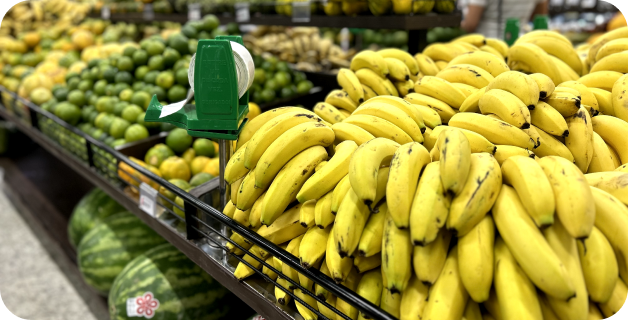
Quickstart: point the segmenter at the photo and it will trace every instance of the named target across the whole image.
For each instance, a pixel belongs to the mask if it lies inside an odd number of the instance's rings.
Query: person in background
[[[502,38],[505,26],[505,21],[509,18],[518,18],[522,27],[531,20],[538,14],[548,14],[548,0],[468,0],[459,2],[463,10],[464,17],[461,23],[461,28],[468,33],[481,33],[487,37]]]

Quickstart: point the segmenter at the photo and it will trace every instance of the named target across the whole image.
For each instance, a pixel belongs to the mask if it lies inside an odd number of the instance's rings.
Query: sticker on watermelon
[[[147,292],[141,296],[127,299],[127,317],[144,317],[148,319],[152,318],[159,306],[159,300],[155,299],[152,292]]]

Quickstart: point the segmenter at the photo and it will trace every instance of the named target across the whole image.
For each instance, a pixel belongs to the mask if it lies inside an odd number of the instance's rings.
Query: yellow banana
[[[315,211],[315,224],[320,228],[325,228],[333,223],[336,215],[332,214],[331,207],[332,202],[333,190],[326,194],[316,202]]]
[[[224,174],[224,179],[228,184],[232,184],[238,180],[244,177],[249,171],[244,165],[246,146],[237,150],[231,157],[227,163]]]
[[[326,250],[326,246],[329,234],[330,234],[331,226],[323,229],[315,227],[310,228],[305,234],[301,243],[299,251],[299,258],[303,267],[308,268],[318,264],[322,260]]]
[[[378,96],[376,92],[371,88],[366,85],[362,84],[361,84],[364,91],[364,97],[365,101],[367,101]]]
[[[337,78],[338,84],[342,87],[344,91],[348,93],[349,97],[358,105],[365,101],[364,92],[363,88],[354,72],[351,70],[346,68],[342,68],[338,70]],[[347,111],[352,111],[351,109]]]
[[[231,202],[235,205],[237,205],[237,201],[238,191],[242,182],[243,181],[245,177],[242,177],[236,181],[230,186],[231,196]]]
[[[470,144],[464,133],[459,130],[444,130],[439,135],[436,146],[440,151],[440,171],[443,187],[446,192],[456,195],[461,192],[465,182],[469,173],[471,153]]]
[[[441,133],[446,130],[456,130],[461,132],[465,135],[468,140],[470,147],[471,153],[480,153],[485,152],[495,154],[497,147],[481,135],[472,131],[464,129],[446,126],[436,126],[432,132],[430,139],[436,141]]]
[[[484,45],[484,46],[479,47],[480,50],[494,55],[498,58],[503,61],[505,61],[505,57],[499,51],[492,47],[488,45]]]
[[[481,88],[483,89],[479,89],[475,92],[466,98],[462,105],[460,106],[459,111],[462,112],[471,112],[480,113],[479,102],[479,101],[486,91],[486,88]]]
[[[305,235],[300,235],[290,241],[286,249],[287,252],[295,256],[295,257],[299,257],[300,245]],[[282,267],[282,278],[290,279],[298,283],[299,283],[298,272],[287,264],[283,262]],[[289,282],[289,289],[293,290],[297,289],[295,285]]]
[[[431,163],[426,166],[417,188],[412,205],[410,215],[410,227],[412,242],[418,246],[424,246],[433,242],[436,238],[440,229],[444,224],[448,215],[451,197],[446,194],[440,178],[440,167],[438,163]]]
[[[346,110],[352,113],[356,109],[358,105],[349,95],[346,91],[342,90],[333,90],[325,97],[325,102],[337,108]]]
[[[413,262],[413,268],[416,275],[421,282],[429,286],[433,285],[440,275],[448,255],[448,248],[453,234],[444,228],[441,228],[435,240],[427,245],[414,247],[412,256]],[[454,254],[453,250],[449,255]]]
[[[423,94],[415,93],[411,93],[405,96],[404,99],[412,104],[426,106],[432,109],[437,112],[441,119],[442,123],[448,123],[451,118],[456,114],[456,111],[449,105],[442,101]]]
[[[310,201],[305,201],[301,207],[300,212],[300,216],[299,220],[301,225],[305,228],[308,229],[314,226],[316,200],[308,200]]]
[[[487,71],[474,65],[468,64],[458,64],[454,65],[450,65],[446,68],[440,71],[437,75],[437,77],[444,79],[450,82],[456,82],[468,84],[479,89],[487,86],[495,78]]]
[[[577,81],[569,81],[561,83],[557,86],[560,88],[565,88],[565,87],[574,89],[578,91],[580,95],[581,99],[581,104],[589,106],[599,112],[600,108],[597,100],[594,94],[590,91],[588,87]]]
[[[615,116],[615,114],[613,106],[612,93],[602,89],[596,88],[590,87],[592,88],[588,88],[595,97],[597,101],[599,106],[599,110],[602,114],[607,115]]]
[[[291,300],[292,297],[285,291],[278,286],[275,286],[275,288],[274,293],[278,303],[285,306],[288,305]],[[284,288],[292,293],[292,290],[288,290],[289,285],[288,281],[280,277],[277,280],[278,284]]]
[[[544,100],[544,101],[558,111],[562,116],[566,118],[573,115],[577,113],[581,105],[581,101],[575,95],[568,93],[555,91]]]
[[[414,85],[414,91],[417,93],[426,95],[442,101],[454,108],[458,109],[466,99],[466,96],[463,92],[446,80],[437,77],[429,76],[424,76]]]
[[[328,298],[333,295],[326,290],[326,289],[321,286],[315,283],[314,288],[314,292],[317,297],[321,299],[328,299]],[[328,266],[326,262],[325,262],[321,264],[320,268],[320,272],[329,277],[331,277],[331,275]],[[319,307],[320,309],[320,304]]]
[[[397,142],[381,138],[376,138],[359,147],[355,152],[351,160],[348,173],[352,188],[357,197],[368,206],[376,204],[375,200],[377,196],[378,172],[382,165],[389,166],[392,158],[395,153],[400,146]]]
[[[457,42],[465,42],[477,47],[479,47],[486,44],[486,40],[487,40],[484,36],[484,35],[477,33],[473,33],[471,34],[467,34],[453,39],[452,42],[456,43]]]
[[[328,103],[324,102],[317,103],[313,109],[316,115],[325,121],[329,123],[333,124],[341,122],[346,119],[346,116],[339,111],[342,109],[338,109],[332,105]]]
[[[624,38],[618,38],[620,39],[615,39],[608,42],[601,46],[595,57],[595,61],[598,61],[612,54],[622,52],[628,50],[628,39]]]
[[[413,141],[412,137],[392,122],[379,117],[365,114],[357,114],[351,116],[344,121],[344,123],[352,124],[358,126],[367,131],[377,138],[383,138],[403,144],[408,143]]]
[[[598,61],[593,64],[590,70],[591,73],[601,71],[614,71],[622,73],[628,73],[628,67],[625,66],[625,62],[628,57],[628,52],[623,51],[623,52],[616,53],[609,55]]]
[[[542,73],[535,73],[528,75],[536,82],[539,89],[539,97],[540,99],[544,99],[553,93],[555,89],[555,85],[551,78],[550,78],[546,75]]]
[[[256,269],[260,269],[262,265],[262,262],[257,260],[258,259],[264,260],[262,253],[263,250],[257,246],[253,246],[249,251],[249,254],[244,256],[244,260],[251,265]],[[234,276],[240,281],[256,273],[250,268],[246,265],[240,261],[237,266],[234,272]],[[257,259],[253,258],[251,255],[255,256]]]
[[[414,93],[414,82],[413,80],[410,80],[406,81],[400,81],[402,82],[397,81],[393,81],[392,83],[396,89],[399,94],[400,97],[403,97],[410,93]]]
[[[335,240],[334,233],[335,225],[329,234],[326,249],[326,255],[325,262],[327,266],[332,279],[337,283],[341,283],[345,281],[351,270],[353,266],[353,260],[349,257],[341,257],[338,252],[338,248]]]
[[[398,81],[405,81],[410,80],[410,71],[404,62],[395,58],[384,58],[389,70],[389,74],[388,77],[393,80]]]
[[[628,102],[626,102],[625,94],[628,90],[628,78],[625,74],[615,82],[611,95],[613,110],[614,115],[618,118],[628,122]]]
[[[598,88],[607,91],[611,92],[614,84],[616,83],[619,78],[623,76],[623,73],[618,72],[614,71],[599,71],[597,72],[591,72],[588,74],[581,77],[578,81],[586,86],[590,88]]]
[[[365,226],[360,238],[358,245],[358,257],[371,257],[381,252],[382,248],[382,237],[385,223],[385,219],[389,211],[389,209],[386,203],[385,203],[378,207],[379,212],[371,214]]]
[[[245,211],[244,211],[237,209],[236,208],[233,219],[242,226],[249,227],[251,226],[248,224],[250,212],[250,209]]]
[[[427,76],[435,76],[439,71],[438,67],[435,64],[431,57],[421,53],[417,53],[414,57],[417,62],[417,64],[419,67],[421,73]]]
[[[302,227],[300,223],[300,212],[301,204],[299,204],[289,209],[269,226],[262,226],[256,231],[259,235],[275,244],[280,244],[293,239],[296,237],[305,233],[307,229]]]
[[[335,216],[345,196],[351,187],[349,178],[347,173],[336,186],[333,191],[332,196],[331,207],[331,211],[333,214]]]
[[[400,320],[415,320],[421,317],[428,299],[428,287],[421,282],[417,277],[413,275],[408,284],[401,297],[400,308]]]
[[[423,137],[421,133],[421,129],[417,123],[409,116],[401,110],[397,108],[392,108],[388,105],[376,103],[373,103],[361,106],[352,114],[352,117],[359,115],[365,115],[377,117],[387,121],[393,124],[402,130],[414,140],[412,141],[423,142]]]
[[[487,87],[487,92],[482,96],[479,102],[479,107],[482,114],[495,114],[498,116],[504,121],[518,128],[525,129],[529,129],[531,120],[530,113],[527,106],[516,96],[510,92],[499,89],[495,89],[489,90]]]
[[[458,243],[459,271],[463,284],[473,301],[480,303],[488,299],[493,277],[494,265],[493,267],[494,256],[493,247],[495,235],[495,228],[491,216],[486,216],[466,235],[459,238]]]
[[[530,43],[538,46],[547,53],[560,59],[578,74],[582,74],[582,63],[577,53],[572,44],[561,41],[556,41],[556,39],[552,37],[533,37],[535,38],[522,39],[516,43]]]
[[[414,120],[421,130],[422,133],[425,128],[424,120],[422,114],[416,107],[405,100],[399,97],[389,96],[379,96],[372,99],[362,105],[363,107],[372,105],[394,107],[401,110]]]
[[[278,274],[271,270],[271,269],[264,265],[262,269],[262,272],[274,281],[276,281],[278,276]],[[272,257],[268,257],[270,258],[266,259],[265,263],[270,265],[274,267],[274,258]]]
[[[557,136],[567,137],[569,135],[569,131],[567,123],[563,117],[558,111],[548,104],[540,100],[537,104],[535,109],[530,111],[531,119],[533,125],[547,133]]]
[[[605,191],[616,197],[625,204],[628,204],[628,173],[620,171],[615,171],[611,172],[607,172],[591,173],[585,175],[586,180],[589,185]]]
[[[580,110],[574,115],[566,119],[570,133],[569,136],[565,137],[565,144],[574,157],[575,163],[582,172],[585,174],[593,156],[593,130],[591,122],[591,118],[585,108],[580,107]]]
[[[566,37],[558,32],[546,30],[536,30],[529,32],[521,36],[516,42],[517,43],[521,41],[523,42],[534,38],[545,37],[553,38],[555,41],[559,41],[567,44],[571,44],[571,41]]]
[[[432,129],[442,124],[440,116],[435,110],[427,106],[416,104],[411,104],[421,116],[424,122],[426,127]]]
[[[539,86],[533,78],[520,72],[512,71],[509,71],[502,73],[489,83],[486,90],[489,94],[491,89],[500,89],[509,92],[517,97],[530,110],[534,109],[539,100],[540,94]]]
[[[603,172],[607,171],[611,171],[615,170],[615,164],[614,166],[613,156],[607,145],[601,137],[597,133],[593,132],[593,154],[591,162],[587,170],[587,173]]]
[[[400,315],[401,294],[394,294],[389,290],[384,287],[382,291],[382,296],[380,300],[380,308],[398,319]],[[383,283],[386,284],[385,275],[383,278]]]
[[[238,199],[236,207],[240,210],[246,211],[252,208],[258,199],[266,190],[265,188],[255,188],[255,168],[249,172],[242,181],[239,188],[237,198]]]
[[[510,47],[508,54],[508,65],[512,71],[521,71],[527,73],[542,73],[550,77],[555,84],[563,82],[559,70],[551,56],[536,45],[529,43],[518,43]]]
[[[381,300],[381,296],[383,287],[382,278],[382,274],[380,270],[372,270],[362,275],[356,289],[356,293],[363,298],[377,306],[379,306]],[[370,317],[363,313],[359,312],[361,318],[366,319],[370,319]]]
[[[423,50],[422,55],[426,56],[434,61],[438,60],[448,62],[455,58],[458,54],[463,53],[458,51],[453,48],[448,47],[447,44],[439,43],[434,43],[429,45]],[[424,74],[428,74],[424,72]]]
[[[612,294],[611,298],[607,303],[599,304],[599,306],[604,317],[610,317],[618,312],[624,305],[626,300],[626,296],[628,296],[628,288],[623,280],[619,278],[615,287]]]
[[[411,256],[412,258],[412,246],[410,242],[409,230],[398,229],[395,225],[394,221],[390,215],[386,215],[383,233],[382,248],[382,273],[386,275],[387,282],[385,286],[392,294],[401,294],[405,289],[412,273]]]
[[[501,74],[510,70],[508,66],[505,62],[503,58],[487,52],[481,51],[476,51],[472,52],[468,52],[460,55],[451,60],[448,64],[453,65],[467,64],[476,66],[486,71],[494,77],[496,77]]]
[[[362,50],[352,58],[350,67],[353,72],[357,71],[365,68],[371,70],[376,74],[382,78],[388,77],[389,71],[387,65],[383,57],[375,52],[371,50]]]
[[[582,241],[577,242],[579,256],[585,281],[588,294],[593,301],[600,303],[606,303],[610,299],[618,278],[618,269],[616,257],[610,243],[600,230],[594,227],[589,237]]]
[[[355,72],[359,80],[362,84],[367,86],[374,90],[378,95],[391,95],[398,96],[398,93],[392,84],[389,80],[385,78],[381,78],[378,74],[373,71],[369,69],[360,69]],[[390,86],[392,86],[392,91]],[[385,83],[388,82],[389,84]]]
[[[499,51],[502,56],[505,57],[508,55],[508,49],[509,51],[508,45],[502,40],[494,38],[486,38],[486,45],[490,46],[496,50]]]
[[[554,156],[559,156],[567,159],[572,162],[574,161],[574,157],[566,146],[560,141],[551,135],[538,128],[533,125],[532,127],[535,128],[540,137],[540,146],[533,150],[535,154],[539,157]]]
[[[302,112],[313,114],[311,111],[302,108],[294,107],[282,107],[280,108],[273,109],[263,113],[246,123],[243,128],[238,137],[238,138],[235,150],[239,151],[252,137],[262,126],[271,120],[283,114],[297,111]]]
[[[358,146],[363,144],[370,140],[375,138],[372,134],[367,131],[359,126],[347,123],[337,123],[331,126],[334,132],[336,140],[335,139],[336,143],[349,140],[355,142]]]
[[[497,150],[494,155],[501,167],[504,162],[508,159],[512,157],[521,156],[528,157],[535,160],[536,156],[535,153],[529,150],[514,146],[501,145],[496,146]]]
[[[232,201],[229,201],[225,206],[222,213],[231,218],[233,218],[233,214],[234,214],[236,209],[234,203],[233,205]]]
[[[354,264],[355,268],[358,272],[359,273],[363,273],[370,270],[380,267],[382,258],[381,254],[377,254],[369,257],[361,257],[359,256],[354,258]]]
[[[329,319],[334,319],[337,315],[337,313],[328,308],[321,303],[317,301],[317,304],[319,312]],[[326,298],[325,302],[333,307],[335,307],[337,299],[334,295],[330,294],[329,293],[329,297]],[[327,2],[328,5],[335,2]]]
[[[295,287],[294,292],[295,296],[296,296],[303,301],[312,308],[318,311],[317,301],[311,296],[309,294],[303,293],[301,289],[296,289]],[[306,320],[314,320],[318,318],[317,314],[297,301],[295,301],[295,305],[300,315]]]
[[[407,67],[410,72],[410,74],[415,75],[419,74],[420,70],[419,65],[414,57],[405,51],[395,48],[390,48],[386,49],[383,49],[376,52],[385,58],[394,58],[399,60],[403,62]]]
[[[461,319],[469,296],[464,287],[461,280],[458,265],[458,258],[457,249],[453,248],[444,265],[441,273],[436,282],[430,291],[428,301],[425,307],[422,319],[429,320],[452,320]]]
[[[518,128],[498,119],[494,119],[484,115],[465,112],[467,113],[459,113],[452,117],[449,123],[450,126],[469,130],[477,133],[488,139],[491,143],[505,145],[512,145],[527,149],[533,149],[535,144],[533,140],[525,132]]]
[[[247,240],[237,233],[234,232],[230,238],[230,240],[231,240],[242,247],[247,250],[249,250],[252,245],[252,243],[247,242]],[[230,242],[227,242],[226,247],[227,247],[229,252],[238,255],[243,255],[244,251],[240,249]]]
[[[592,118],[592,124],[594,132],[598,133],[603,138],[605,142],[617,152],[619,156],[621,165],[622,164],[628,163],[628,140],[628,123],[620,119],[610,116],[601,115]]]

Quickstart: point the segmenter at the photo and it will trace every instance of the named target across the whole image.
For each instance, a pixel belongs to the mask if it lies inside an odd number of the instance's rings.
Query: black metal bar
[[[198,213],[196,208],[189,202],[185,201],[184,204],[184,209],[186,228],[186,234],[188,240],[197,240],[202,238],[201,234],[198,231],[200,227],[198,220],[199,219],[195,219]]]

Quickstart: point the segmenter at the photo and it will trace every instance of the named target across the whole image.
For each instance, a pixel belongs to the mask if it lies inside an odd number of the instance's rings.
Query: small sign
[[[160,304],[158,300],[154,296],[152,292],[146,292],[141,296],[135,297],[127,299],[127,317],[142,317],[150,319],[155,315],[155,311],[159,308]]]
[[[235,7],[236,13],[236,22],[246,22],[250,21],[250,14],[249,3],[236,3],[234,7]]]
[[[192,4],[188,4],[188,20],[191,21],[196,21],[201,19],[201,7],[200,3],[196,3]]]
[[[346,52],[349,50],[350,46],[350,33],[348,28],[342,28],[340,32],[340,43],[342,50]]]
[[[143,211],[151,215],[152,216],[156,216],[156,203],[158,191],[153,188],[149,185],[143,182],[142,182],[140,186],[139,208]]]
[[[105,20],[109,20],[110,18],[110,8],[106,5],[102,7],[101,12],[101,18]]]
[[[304,2],[292,2],[292,22],[302,23],[306,23],[310,22],[311,16],[311,9],[309,0]]]
[[[146,3],[148,4],[144,4],[143,17],[144,20],[150,21],[154,20],[155,15],[153,9],[153,7],[151,3]]]

